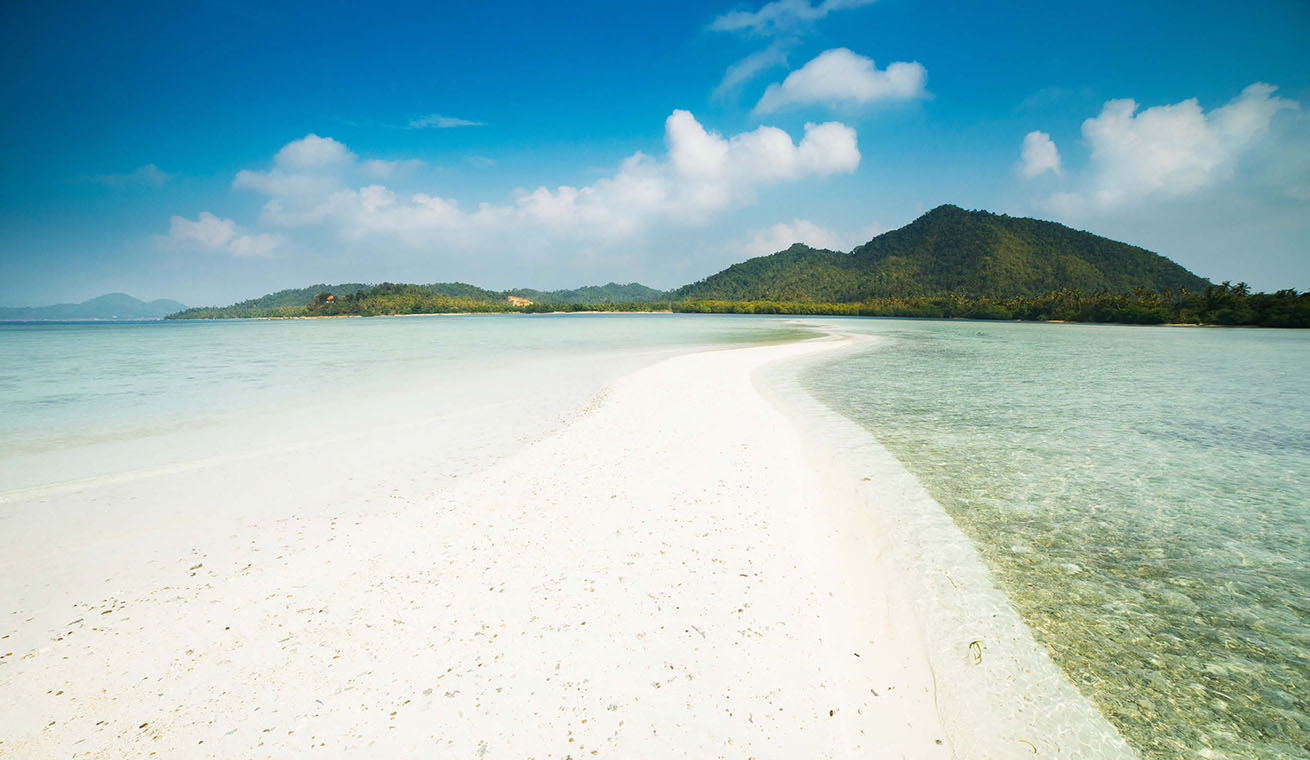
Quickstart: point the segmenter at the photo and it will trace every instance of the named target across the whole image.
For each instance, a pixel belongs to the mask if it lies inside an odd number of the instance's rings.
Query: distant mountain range
[[[146,302],[123,293],[110,293],[75,304],[69,303],[35,307],[0,307],[0,320],[103,320],[126,319],[158,319],[187,308],[184,304],[168,299],[162,299]]]
[[[1212,284],[1159,254],[1048,221],[1007,216],[943,205],[923,215],[909,225],[881,235],[847,253],[816,249],[798,243],[785,251],[744,261],[698,282],[673,291],[676,299],[763,300],[797,302],[852,303],[876,298],[954,295],[970,298],[1004,298],[1039,295],[1062,289],[1123,294],[1142,288],[1152,291],[1188,289],[1196,292]]]

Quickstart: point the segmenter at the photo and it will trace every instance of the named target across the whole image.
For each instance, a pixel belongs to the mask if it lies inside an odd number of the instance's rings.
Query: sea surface
[[[1310,392],[1310,335],[1302,331],[890,320],[834,320],[839,328],[881,337],[868,349],[808,368],[799,381],[828,406],[865,427],[913,473],[977,547],[996,580],[1053,659],[1145,758],[1310,758]]]
[[[622,374],[666,356],[692,349],[796,337],[804,331],[782,320],[661,314],[467,315],[357,319],[27,323],[0,323],[0,495],[141,472],[228,454],[422,419],[452,419],[458,415],[486,415],[488,429],[460,444],[493,452],[550,425]],[[500,428],[519,427],[520,437],[511,442]]]
[[[421,422],[433,431],[433,449],[484,459],[550,428],[626,372],[684,351],[801,337],[815,324],[875,336],[877,341],[806,368],[798,381],[821,402],[866,429],[914,475],[975,545],[997,582],[1054,661],[1145,758],[1310,758],[1310,425],[1310,333],[1291,331],[860,319],[796,320],[763,316],[578,314],[264,321],[0,324],[0,499],[360,429]],[[442,419],[465,419],[450,429],[469,435],[468,418],[486,421],[486,436],[442,442]]]

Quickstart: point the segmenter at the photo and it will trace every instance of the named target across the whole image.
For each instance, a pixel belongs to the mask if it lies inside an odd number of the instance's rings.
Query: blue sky
[[[1151,248],[1216,281],[1242,279],[1261,289],[1310,288],[1310,57],[1310,6],[1299,0],[1251,4],[1106,2],[1098,5],[836,0],[723,3],[419,4],[271,3],[213,0],[205,3],[9,4],[0,16],[0,305],[23,305],[82,299],[113,290],[211,305],[321,281],[467,281],[489,287],[561,287],[617,280],[672,287],[797,241],[845,250],[942,203],[1047,218]]]

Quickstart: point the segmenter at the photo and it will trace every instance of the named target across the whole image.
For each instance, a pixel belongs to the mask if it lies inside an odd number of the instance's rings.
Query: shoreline
[[[894,746],[915,757],[951,757],[934,705],[931,676],[911,631],[884,620],[891,591],[822,526],[817,481],[783,415],[753,389],[752,372],[760,365],[834,347],[843,339],[823,339],[681,354],[623,376],[560,429],[482,470],[439,482],[426,472],[382,471],[366,486],[348,484],[359,473],[305,450],[279,457],[245,459],[3,506],[12,535],[26,535],[28,549],[8,556],[0,586],[11,603],[0,665],[7,686],[0,712],[0,752],[32,757],[85,753],[279,757],[316,748],[349,753],[495,752],[512,756],[601,752],[637,756],[685,753],[847,756]],[[70,515],[93,509],[113,527],[77,546],[41,516],[62,505]],[[300,494],[280,484],[309,482],[284,468],[291,461],[324,479],[318,490]],[[171,519],[142,521],[151,502],[187,505]],[[255,502],[219,510],[217,504],[245,498]]]
[[[580,309],[572,310],[538,311],[506,310],[388,314],[343,314],[325,315],[171,318],[116,320],[47,320],[51,322],[126,322],[149,321],[174,322],[277,321],[332,319],[357,319],[494,315],[519,315],[523,316],[585,314],[672,314],[725,315],[804,319],[818,319],[828,317],[859,319],[995,323],[1111,326],[1145,328],[1207,328],[1293,330],[1306,328],[1249,324],[1196,323],[1176,322],[1146,323],[1085,321],[1058,319],[992,319],[973,317],[925,317],[868,315],[816,312],[812,313],[680,311],[673,309],[634,310]],[[44,320],[11,320],[16,324],[38,323]]]
[[[800,385],[799,377],[809,366],[836,358],[830,355],[818,355],[756,371],[757,388],[791,419],[805,443],[807,460],[825,485],[826,502],[846,505],[847,531],[868,537],[865,549],[878,557],[877,570],[887,579],[903,606],[903,622],[914,626],[935,681],[937,708],[958,758],[1016,758],[1042,756],[1127,760],[1138,757],[1113,725],[1054,662],[992,576],[975,545],[910,472],[869,431],[823,404]],[[884,340],[855,334],[851,351]]]
[[[857,337],[831,333],[807,340],[682,353],[623,375],[552,432],[478,468],[389,457],[387,446],[424,450],[429,424],[361,432],[360,449],[379,448],[371,466],[332,452],[333,441],[260,455],[233,456],[136,480],[48,489],[1,505],[13,546],[0,563],[0,597],[13,601],[0,640],[0,754],[46,757],[88,753],[279,757],[319,748],[346,754],[499,753],[503,756],[713,755],[995,757],[1078,748],[1080,757],[1132,757],[1088,702],[1050,685],[1052,664],[1013,659],[1032,639],[1020,621],[1007,642],[985,633],[987,668],[976,668],[944,638],[931,605],[957,605],[991,578],[951,568],[952,599],[908,539],[924,524],[886,507],[888,498],[929,513],[912,479],[890,456],[861,480],[835,443],[815,434],[816,403],[787,390],[802,365],[851,349]],[[91,536],[70,537],[52,514],[74,522],[86,511],[107,527]]]

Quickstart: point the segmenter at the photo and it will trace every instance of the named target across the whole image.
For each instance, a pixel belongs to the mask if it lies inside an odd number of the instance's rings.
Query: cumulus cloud
[[[1045,172],[1060,173],[1060,158],[1058,150],[1050,135],[1041,131],[1032,131],[1025,136],[1021,148],[1021,173],[1028,178],[1035,177]]]
[[[814,22],[835,11],[855,8],[871,4],[875,0],[823,0],[814,6],[807,0],[775,0],[766,4],[756,11],[734,11],[718,17],[709,25],[709,29],[717,31],[746,32],[768,35],[792,32],[797,28]]]
[[[718,17],[707,27],[713,31],[743,33],[774,38],[768,47],[739,59],[730,65],[713,93],[716,98],[723,98],[761,73],[776,66],[786,65],[786,53],[812,30],[815,22],[834,12],[869,5],[875,0],[823,0],[814,6],[807,0],[775,0],[754,11],[734,11]]]
[[[238,257],[261,257],[272,253],[278,245],[278,237],[268,234],[247,235],[234,220],[220,218],[209,212],[200,212],[197,219],[193,221],[180,216],[171,216],[169,238],[176,242],[198,244],[201,248],[213,251],[223,251]]]
[[[474,121],[460,118],[444,116],[437,114],[431,114],[410,121],[407,126],[412,129],[433,128],[441,129],[472,126],[486,126],[483,122]]]
[[[787,76],[783,82],[770,84],[754,109],[757,114],[773,112],[787,107],[820,104],[865,104],[877,101],[913,99],[925,96],[926,69],[918,62],[894,62],[884,70],[877,69],[872,59],[857,54],[846,48],[836,48],[824,52]]]
[[[181,241],[195,241],[207,248],[217,248],[227,244],[236,235],[236,223],[232,220],[219,218],[209,212],[201,212],[196,221],[191,221],[179,216],[171,217],[170,235],[173,239]]]
[[[343,144],[329,137],[325,138],[311,133],[300,139],[287,144],[274,156],[274,163],[277,167],[288,170],[301,171],[338,167],[347,164],[353,160],[354,156]]]
[[[274,156],[273,167],[266,171],[240,170],[233,180],[233,188],[254,190],[268,195],[304,197],[327,194],[341,187],[343,170],[353,167],[357,158],[341,143],[329,137],[325,138],[311,133],[282,147]]]
[[[172,175],[159,169],[155,164],[151,163],[143,166],[131,172],[95,175],[89,178],[91,182],[111,187],[131,187],[136,186],[161,187],[171,179]]]
[[[325,172],[322,163],[305,162],[303,171],[291,171],[283,157],[298,154],[297,144],[327,140],[311,135],[282,148],[268,171],[242,170],[233,185],[269,196],[260,214],[265,223],[282,227],[326,227],[351,240],[382,232],[429,243],[434,236],[473,239],[485,233],[516,229],[533,231],[534,242],[546,237],[604,243],[631,237],[658,223],[701,225],[721,211],[751,203],[761,188],[781,182],[853,171],[861,161],[854,129],[840,123],[806,124],[799,143],[781,129],[767,126],[727,137],[704,128],[691,113],[677,109],[665,121],[666,156],[658,158],[639,152],[625,159],[613,173],[589,185],[517,190],[512,204],[483,203],[470,210],[435,193],[416,193],[403,197],[380,183],[351,186],[345,181],[358,173],[358,167],[333,163],[337,171]],[[334,141],[335,156],[354,156]]]
[[[1225,105],[1205,113],[1195,98],[1139,111],[1139,104],[1130,98],[1106,102],[1100,114],[1083,122],[1082,136],[1090,148],[1089,165],[1079,190],[1055,194],[1044,200],[1043,205],[1058,212],[1069,213],[1109,209],[1152,198],[1173,198],[1193,194],[1232,178],[1239,158],[1261,140],[1278,111],[1299,108],[1298,103],[1274,96],[1275,86],[1257,82],[1245,88],[1241,94]]]

